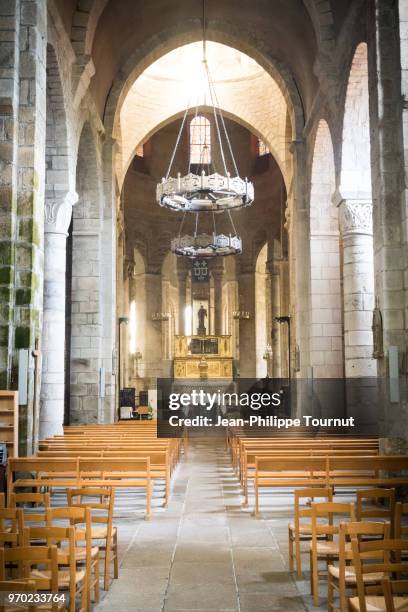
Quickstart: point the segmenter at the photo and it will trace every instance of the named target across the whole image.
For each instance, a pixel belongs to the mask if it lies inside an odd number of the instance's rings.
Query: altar
[[[232,360],[231,336],[227,335],[210,335],[182,336],[180,335],[175,337],[174,369],[174,379],[227,379],[232,380],[233,375]]]

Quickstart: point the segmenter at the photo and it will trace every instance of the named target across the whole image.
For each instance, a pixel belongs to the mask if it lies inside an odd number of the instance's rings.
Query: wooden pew
[[[85,450],[71,449],[38,451],[37,457],[58,458],[71,458],[75,457],[86,458],[110,458],[110,457],[127,459],[132,458],[149,457],[150,463],[151,476],[152,480],[165,480],[165,491],[164,506],[167,507],[170,495],[171,473],[171,466],[168,449],[156,449],[146,448],[140,449],[137,447],[134,449],[121,448],[115,449],[91,449],[86,445]]]
[[[259,504],[260,488],[288,488],[318,486],[333,487],[359,487],[363,486],[378,487],[390,487],[408,484],[408,475],[402,474],[408,470],[408,455],[389,456],[384,455],[380,456],[352,456],[290,457],[286,456],[268,457],[257,456],[255,474],[255,515],[259,515]],[[399,475],[385,475],[380,472],[386,472]]]
[[[7,468],[7,483],[9,495],[22,486],[38,489],[39,487],[56,488],[77,488],[83,486],[106,486],[128,488],[144,488],[146,492],[146,519],[151,517],[152,479],[149,457],[129,458],[118,458],[114,457],[104,458],[83,458],[79,457],[71,458],[26,457],[22,458],[10,459]],[[16,472],[31,472],[35,474],[35,478],[15,478]]]
[[[274,449],[256,448],[254,449],[248,449],[244,451],[242,459],[242,467],[240,471],[240,481],[243,489],[244,497],[244,505],[248,505],[248,498],[249,482],[255,479],[256,463],[256,457],[260,455],[271,458],[285,456],[290,457],[339,456],[378,456],[378,451],[369,452],[363,449],[333,449],[327,450],[326,448],[300,449],[290,449],[290,451],[285,451]]]

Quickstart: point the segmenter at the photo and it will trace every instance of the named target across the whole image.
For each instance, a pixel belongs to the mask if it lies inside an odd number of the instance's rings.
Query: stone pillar
[[[239,285],[239,305],[238,309],[247,311],[251,314],[249,319],[239,319],[239,352],[240,378],[256,378],[256,336],[255,305],[255,270],[241,267],[238,281]]]
[[[280,314],[284,315],[290,311],[290,285],[289,270],[290,266],[288,258],[282,258],[280,265],[280,298],[281,310]],[[289,352],[287,326],[279,326],[280,342],[280,353],[281,357],[280,368],[282,378],[286,378],[289,376],[288,357]]]
[[[76,193],[70,191],[62,202],[46,202],[45,215],[44,274],[43,328],[42,343],[42,380],[40,400],[40,426],[39,431],[40,439],[63,433],[65,381],[65,317],[66,301],[71,296],[66,296],[65,284],[66,278],[66,239],[72,213],[72,207],[76,202],[78,198]]]
[[[277,378],[281,377],[281,326],[274,319],[276,317],[281,315],[281,301],[280,272],[279,263],[273,260],[268,260],[266,265],[269,276],[270,293],[271,313],[271,326],[270,330],[271,336],[268,340],[271,344],[272,350],[272,367],[273,377]]]
[[[307,170],[306,161],[306,149],[304,140],[297,140],[292,142],[290,149],[292,156],[294,181],[288,192],[288,207],[286,213],[286,218],[289,240],[290,312],[281,313],[291,315],[291,373],[300,378],[306,378],[310,362],[310,212],[306,197],[308,190],[306,183]],[[294,372],[296,345],[299,350],[299,370]],[[302,405],[302,398],[299,393],[298,400],[298,407]]]
[[[146,315],[146,340],[144,360],[145,368],[145,377],[149,379],[160,377],[162,374],[162,321],[152,321],[152,313],[161,313],[162,309],[162,278],[160,272],[154,270],[145,273],[145,286],[147,302]]]
[[[372,202],[368,200],[348,199],[342,199],[339,204],[340,220],[340,227],[343,243],[343,274],[344,320],[345,368],[346,378],[376,377],[376,362],[372,357],[373,346],[372,329],[372,313],[374,306],[374,272],[373,249]]]
[[[29,353],[28,390],[27,403],[19,408],[20,420],[20,450],[22,454],[32,452],[33,433],[38,430],[39,387],[41,376],[35,374],[33,352],[41,335],[43,282],[44,216],[43,208],[45,179],[46,79],[47,4],[41,0],[12,0],[0,3],[1,35],[1,58],[0,83],[1,97],[0,120],[1,169],[0,194],[0,282],[3,308],[0,314],[0,387],[16,389],[18,385],[18,349],[26,349]]]
[[[223,262],[221,262],[221,265],[212,269],[212,274],[214,282],[214,324],[214,334],[219,336],[222,332],[223,303],[222,297],[223,277],[224,271],[223,266]]]
[[[186,302],[187,280],[188,271],[186,266],[184,262],[179,259],[177,261],[178,291],[178,335],[184,335],[185,331],[184,328],[185,314]]]

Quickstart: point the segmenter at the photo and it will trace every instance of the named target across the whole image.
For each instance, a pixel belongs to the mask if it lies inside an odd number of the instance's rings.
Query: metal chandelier
[[[193,258],[233,255],[242,253],[242,241],[235,228],[230,211],[250,206],[254,200],[254,187],[251,182],[240,177],[223,115],[218,100],[207,59],[206,44],[205,0],[203,0],[203,60],[204,74],[208,90],[221,162],[222,170],[218,172],[211,155],[211,163],[206,163],[206,144],[202,147],[200,164],[192,164],[190,160],[187,174],[182,176],[179,171],[175,177],[171,175],[175,158],[188,115],[193,108],[187,104],[166,174],[156,188],[156,198],[159,205],[173,211],[183,213],[178,236],[171,241],[171,251],[177,255]],[[217,233],[216,217],[227,214],[232,233]],[[198,234],[200,214],[207,217],[209,213],[212,218],[212,229]],[[194,229],[191,233],[181,234],[188,213],[195,213]],[[228,168],[227,159],[224,148],[225,143],[233,175]],[[199,105],[197,100],[195,115],[197,118]]]

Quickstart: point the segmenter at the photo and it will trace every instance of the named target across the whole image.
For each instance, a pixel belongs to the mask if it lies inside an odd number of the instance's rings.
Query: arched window
[[[211,164],[211,125],[209,120],[203,116],[197,116],[191,120],[190,125],[190,164]]]
[[[260,139],[258,141],[258,155],[261,156],[266,155],[270,153],[270,151],[265,142]]]

